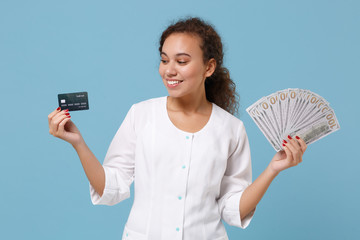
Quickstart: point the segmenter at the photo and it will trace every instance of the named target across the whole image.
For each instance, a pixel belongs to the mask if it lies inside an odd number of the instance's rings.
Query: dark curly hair
[[[238,112],[239,96],[236,92],[235,88],[236,88],[235,84],[231,79],[228,69],[223,66],[223,48],[221,39],[214,27],[210,24],[199,18],[188,18],[182,19],[170,25],[162,34],[160,38],[160,42],[159,51],[162,52],[163,45],[167,37],[174,33],[186,33],[198,36],[201,40],[201,47],[203,54],[203,59],[205,64],[212,58],[214,58],[216,62],[216,68],[213,74],[205,80],[205,88],[207,100],[214,103],[232,114],[236,114]]]

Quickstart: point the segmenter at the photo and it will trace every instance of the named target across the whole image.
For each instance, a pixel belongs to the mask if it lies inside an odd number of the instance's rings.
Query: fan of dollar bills
[[[289,135],[292,137],[297,136],[301,137],[308,145],[341,128],[333,110],[325,99],[315,93],[308,90],[300,89],[293,89],[289,88],[276,92],[260,99],[249,107],[246,110],[276,151],[282,150],[282,141]]]

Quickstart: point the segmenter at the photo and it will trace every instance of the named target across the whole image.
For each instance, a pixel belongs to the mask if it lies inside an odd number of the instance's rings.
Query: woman
[[[254,213],[256,206],[272,181],[280,172],[301,162],[306,146],[305,142],[300,138],[284,140],[284,150],[275,155],[265,170],[252,184],[250,152],[247,136],[242,121],[233,116],[237,107],[235,88],[226,68],[222,67],[223,55],[221,39],[212,26],[197,18],[188,18],[169,26],[162,34],[159,48],[161,59],[159,71],[169,96],[151,99],[133,105],[129,111],[111,143],[103,164],[98,161],[87,146],[79,131],[71,120],[68,111],[57,109],[48,116],[50,133],[72,144],[77,152],[90,183],[91,198],[93,203],[111,205],[118,203],[130,196],[130,185],[134,181],[134,203],[123,233],[123,239],[217,239],[228,239],[226,232],[221,219],[234,226],[245,228],[249,223]]]

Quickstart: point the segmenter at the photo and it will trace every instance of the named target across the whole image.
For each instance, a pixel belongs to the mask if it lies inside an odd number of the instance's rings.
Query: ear
[[[210,77],[214,72],[216,68],[216,60],[213,58],[212,58],[208,61],[205,74],[206,77]]]

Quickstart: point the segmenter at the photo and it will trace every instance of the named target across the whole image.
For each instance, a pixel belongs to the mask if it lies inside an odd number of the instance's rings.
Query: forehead
[[[200,43],[201,41],[200,37],[186,33],[173,33],[167,37],[164,43],[162,48],[162,52],[165,52],[167,55],[172,54],[183,53],[187,53],[191,55],[195,55],[198,54],[202,55],[202,51],[200,47]]]

